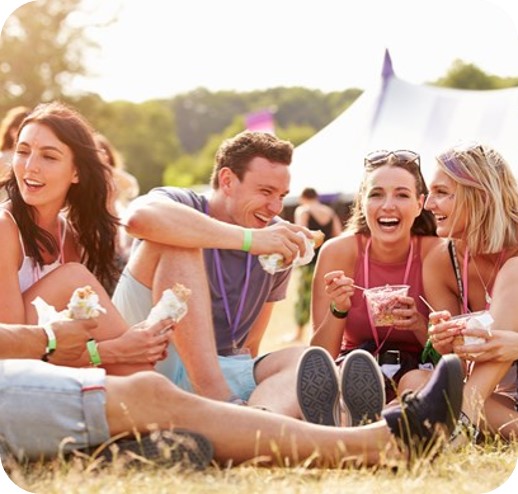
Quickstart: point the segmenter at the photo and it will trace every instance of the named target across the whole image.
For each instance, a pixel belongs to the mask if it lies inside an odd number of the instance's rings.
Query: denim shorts
[[[3,442],[4,448],[11,452],[18,460],[52,457],[61,452],[66,453],[71,451],[101,444],[110,438],[105,409],[105,373],[103,369],[85,368],[78,369],[54,365],[36,360],[13,360],[0,360],[0,438]]]

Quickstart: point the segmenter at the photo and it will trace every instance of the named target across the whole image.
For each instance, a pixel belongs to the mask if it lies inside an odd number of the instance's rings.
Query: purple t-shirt
[[[247,336],[266,302],[274,302],[285,299],[291,270],[287,270],[273,275],[266,273],[261,266],[256,255],[251,257],[251,270],[248,288],[239,324],[234,335],[238,348],[243,345]],[[204,256],[212,302],[213,321],[215,332],[217,348],[220,355],[228,355],[232,353],[232,336],[218,280],[214,255],[214,249],[204,249]],[[221,271],[231,316],[233,319],[238,311],[239,302],[245,283],[247,255],[244,251],[221,249],[219,253],[221,261]],[[173,187],[161,187],[153,189],[150,193],[165,195],[171,199],[191,207],[201,212],[206,212],[207,198],[191,190]]]

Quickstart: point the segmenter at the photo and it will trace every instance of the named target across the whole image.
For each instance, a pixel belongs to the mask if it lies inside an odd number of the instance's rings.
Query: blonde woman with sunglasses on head
[[[365,402],[365,415],[372,421],[380,412],[385,402],[394,399],[396,383],[404,372],[419,365],[424,344],[427,338],[428,309],[419,297],[423,292],[421,272],[423,261],[432,247],[442,241],[435,236],[435,226],[431,214],[422,210],[427,190],[420,169],[419,155],[412,151],[400,150],[396,151],[377,151],[369,154],[365,159],[364,177],[344,232],[339,236],[327,241],[322,248],[317,263],[312,285],[312,323],[315,331],[310,343],[326,348],[335,359],[345,356],[353,349],[364,348],[377,357],[379,365],[385,374],[385,399],[381,400],[376,382],[366,384],[347,367],[347,356],[341,367],[342,398],[345,404],[359,400]],[[391,326],[379,327],[370,319],[363,289],[386,285],[410,285],[408,296],[399,296],[397,308],[393,310],[394,322]],[[369,394],[375,398],[369,402]]]
[[[437,168],[430,184],[430,191],[424,207],[435,215],[437,222],[437,235],[449,239],[448,245],[434,250],[424,264],[425,291],[427,299],[437,311],[430,314],[430,342],[441,355],[454,351],[467,361],[470,372],[464,394],[462,422],[470,427],[470,422],[478,427],[484,419],[492,432],[497,432],[506,437],[517,434],[518,426],[516,408],[516,368],[512,361],[518,359],[518,314],[516,307],[518,288],[518,186],[510,167],[498,151],[486,145],[471,144],[450,148],[437,157]],[[493,320],[490,333],[480,329],[468,329],[449,320],[452,315],[488,310]],[[474,344],[460,344],[458,336],[483,338]],[[411,374],[412,382],[401,383],[415,389],[418,375]]]

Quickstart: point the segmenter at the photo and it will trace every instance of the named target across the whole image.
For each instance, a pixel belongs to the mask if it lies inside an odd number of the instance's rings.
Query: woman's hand
[[[427,319],[418,311],[416,303],[413,297],[405,296],[397,296],[398,302],[397,308],[392,309],[392,313],[395,319],[394,322],[394,328],[398,330],[404,330],[419,331],[425,336],[427,332]]]
[[[339,270],[329,272],[324,275],[325,289],[326,294],[337,309],[344,312],[349,310],[351,306],[351,298],[355,289],[353,286],[353,279],[345,276],[344,271]]]
[[[437,312],[431,312],[429,316],[429,325],[428,332],[432,345],[436,351],[443,355],[453,352],[453,344],[455,337],[459,335],[461,330],[457,321],[451,321],[451,315],[449,311],[439,311]]]
[[[493,330],[489,332],[483,329],[471,329],[465,328],[460,332],[464,336],[475,337],[483,339],[484,343],[477,343],[457,345],[454,348],[455,352],[461,357],[477,362],[484,362],[489,361],[504,362],[513,361],[518,359],[518,334],[512,331],[506,330]]]

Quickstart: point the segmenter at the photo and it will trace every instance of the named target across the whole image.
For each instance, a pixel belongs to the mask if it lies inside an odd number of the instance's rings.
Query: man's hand
[[[63,365],[68,361],[73,361],[78,360],[85,351],[86,343],[92,336],[90,332],[98,326],[96,319],[80,319],[76,320],[69,320],[55,321],[50,325],[55,335],[57,344],[56,349],[49,360],[52,362],[56,361]]]
[[[302,258],[306,251],[306,245],[303,237],[296,232],[302,232],[309,239],[313,239],[313,236],[309,229],[285,221],[281,221],[265,228],[257,229],[252,229],[252,243],[250,251],[253,255],[270,254],[278,253],[282,255],[287,266],[292,263],[299,253]]]

